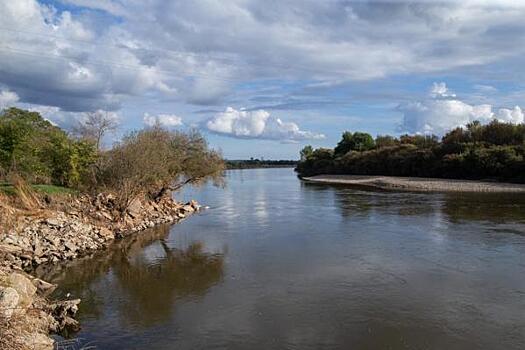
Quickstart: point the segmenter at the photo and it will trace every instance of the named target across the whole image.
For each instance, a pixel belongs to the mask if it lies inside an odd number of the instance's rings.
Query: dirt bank
[[[390,190],[422,191],[435,192],[490,192],[525,193],[525,185],[518,184],[478,181],[428,178],[406,177],[376,176],[346,175],[320,175],[311,177],[304,177],[302,180],[313,183],[337,184],[375,188]]]

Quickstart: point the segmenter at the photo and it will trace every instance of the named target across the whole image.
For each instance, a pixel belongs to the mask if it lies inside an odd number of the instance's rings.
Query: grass
[[[59,194],[74,194],[75,190],[69,188],[58,186],[52,185],[35,184],[30,187],[37,192],[40,193],[52,195]],[[15,187],[11,184],[7,183],[0,183],[0,193],[8,195],[15,195],[16,191]]]

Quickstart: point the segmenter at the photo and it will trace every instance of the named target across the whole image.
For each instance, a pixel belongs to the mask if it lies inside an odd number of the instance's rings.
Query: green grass
[[[51,195],[60,194],[72,194],[76,192],[75,190],[68,188],[59,186],[51,185],[36,184],[30,186],[37,192]],[[0,193],[3,193],[7,195],[14,195],[16,194],[14,186],[8,183],[0,183]]]

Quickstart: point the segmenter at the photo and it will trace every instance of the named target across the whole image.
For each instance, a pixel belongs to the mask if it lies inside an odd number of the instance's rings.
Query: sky
[[[435,1],[251,0],[0,0],[0,108],[14,106],[39,111],[45,118],[66,129],[70,129],[89,112],[105,113],[120,122],[119,130],[105,139],[107,146],[128,132],[159,123],[173,130],[199,129],[214,148],[221,150],[226,158],[296,159],[301,148],[308,144],[317,147],[334,147],[344,130],[384,134],[423,133],[442,135],[453,128],[477,119],[485,123],[494,119],[515,123],[524,122],[525,94],[525,1],[490,0]]]

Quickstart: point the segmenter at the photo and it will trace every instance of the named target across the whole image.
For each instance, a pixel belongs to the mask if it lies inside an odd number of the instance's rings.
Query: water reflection
[[[525,196],[520,194],[500,193],[427,193],[380,191],[341,186],[329,186],[318,184],[304,183],[303,188],[308,191],[324,192],[328,191],[333,192],[335,205],[341,210],[341,214],[345,217],[379,215],[389,214],[399,216],[435,216],[442,217],[449,222],[454,223],[477,221],[481,222],[525,224],[525,217],[522,210],[525,205]]]
[[[182,249],[170,247],[166,239],[169,233],[169,226],[161,226],[142,234],[122,240],[107,251],[88,258],[60,266],[41,267],[35,272],[41,277],[50,281],[60,281],[61,293],[71,293],[73,297],[82,298],[81,316],[97,318],[103,314],[105,308],[116,307],[120,320],[123,324],[146,327],[169,320],[175,302],[182,298],[194,298],[204,295],[210,287],[220,282],[223,276],[223,254],[205,252],[203,242],[192,242]],[[105,288],[111,288],[118,297],[118,301],[112,305],[104,305],[104,299],[96,296],[100,294],[100,279],[107,278]]]
[[[525,349],[525,280],[523,276],[525,244],[525,233],[525,196],[498,195],[387,192],[300,183],[290,169],[266,169],[228,172],[228,185],[224,190],[208,186],[183,198],[193,197],[212,208],[178,225],[158,229],[121,242],[90,260],[80,261],[47,272],[48,276],[60,283],[62,292],[84,298],[80,318],[83,328],[77,336],[93,342],[101,349],[296,349],[488,349]]]

